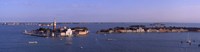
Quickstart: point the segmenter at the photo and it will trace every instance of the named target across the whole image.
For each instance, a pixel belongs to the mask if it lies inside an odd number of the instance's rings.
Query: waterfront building
[[[188,32],[188,30],[186,29],[181,29],[183,28],[179,29],[172,29],[171,32]]]
[[[137,30],[137,32],[145,32],[145,30],[141,27],[140,26]]]
[[[60,36],[66,36],[66,32],[60,32]]]
[[[197,30],[197,32],[200,32],[200,30]]]
[[[137,32],[137,30],[132,30],[132,32]]]
[[[71,31],[75,34],[78,35],[85,35],[89,33],[88,29],[85,27],[75,27],[74,29],[73,27]]]
[[[150,29],[147,30],[147,32],[159,32],[159,30],[150,28]]]
[[[108,30],[108,33],[113,33],[115,31],[111,30]]]
[[[137,28],[132,28],[132,30],[131,28],[132,32],[137,32]]]
[[[166,30],[161,28],[160,27],[159,32],[166,32]]]
[[[77,32],[79,36],[80,35],[84,35],[88,34],[89,31],[84,30],[82,31]]]
[[[171,32],[171,30],[165,28],[161,28],[160,27],[159,32]]]
[[[133,30],[128,30],[125,32],[133,32]]]
[[[180,29],[173,29],[170,31],[175,32],[182,32],[178,30]]]
[[[181,28],[180,31],[183,32],[188,32],[189,30]]]
[[[72,31],[70,28],[68,30],[67,28],[66,35],[67,36],[71,36],[73,32]]]
[[[72,36],[72,32],[73,33],[71,29],[70,28],[66,30],[68,31],[62,31],[60,32],[60,36]]]
[[[181,29],[172,29],[171,32],[182,32]]]
[[[116,30],[116,32],[123,33],[127,31],[124,29],[118,29],[120,30]]]

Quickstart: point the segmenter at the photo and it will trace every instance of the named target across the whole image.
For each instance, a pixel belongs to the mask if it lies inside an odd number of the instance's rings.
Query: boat
[[[30,41],[27,43],[32,44],[37,44],[39,42],[35,41]]]
[[[190,46],[192,43],[192,41],[190,37],[189,32],[187,37],[186,44],[187,42]]]
[[[195,42],[195,40],[191,40],[189,33],[188,33],[186,41],[181,41],[181,44],[185,43],[191,45],[192,45],[193,42]]]

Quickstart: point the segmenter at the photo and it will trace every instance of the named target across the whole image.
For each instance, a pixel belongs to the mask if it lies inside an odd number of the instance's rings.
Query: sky
[[[0,22],[52,22],[54,18],[56,18],[58,22],[170,22],[189,23],[200,23],[200,0],[0,0]]]

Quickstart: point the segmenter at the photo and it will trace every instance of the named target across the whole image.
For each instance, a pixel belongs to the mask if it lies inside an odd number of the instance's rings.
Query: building
[[[56,25],[56,19],[54,17],[53,28],[53,32],[56,32],[56,27],[57,23]]]
[[[140,27],[135,31],[140,32],[145,32],[145,30],[141,27]]]
[[[159,32],[159,30],[155,29],[151,29],[151,28],[146,31],[148,32]]]

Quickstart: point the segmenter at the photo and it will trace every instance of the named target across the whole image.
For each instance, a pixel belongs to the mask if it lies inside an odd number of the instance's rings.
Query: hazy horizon
[[[56,17],[57,21],[60,22],[145,22],[149,23],[154,22],[162,22],[181,23],[200,23],[199,18],[200,20],[200,4],[200,0],[0,0],[0,22],[52,22],[55,17]]]

